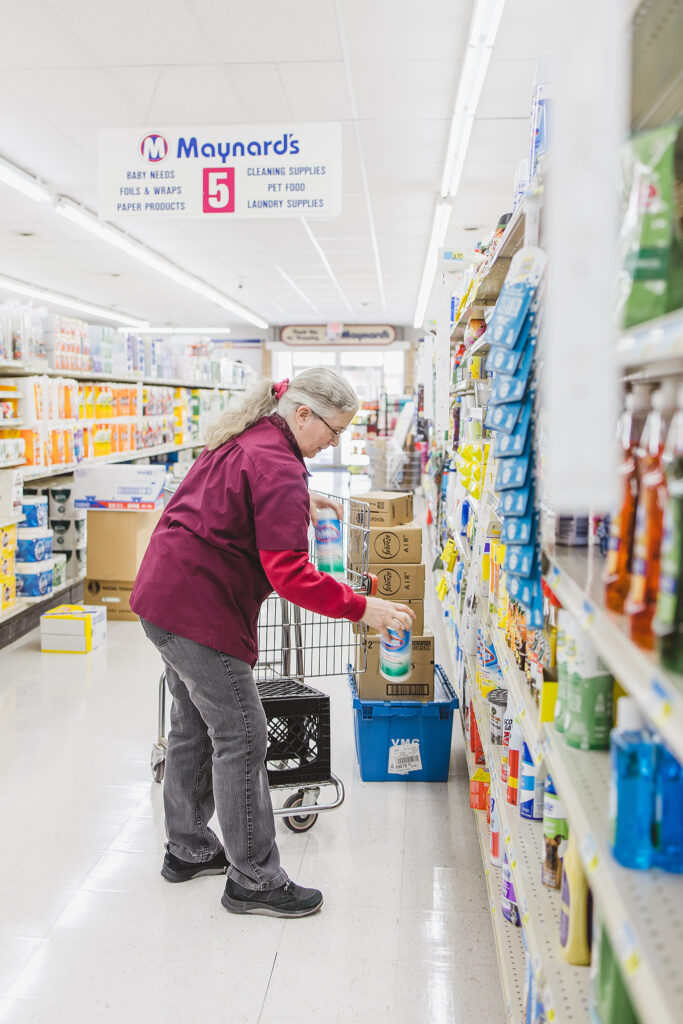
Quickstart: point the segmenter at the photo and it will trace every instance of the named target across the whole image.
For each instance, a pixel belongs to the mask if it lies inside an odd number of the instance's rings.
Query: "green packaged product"
[[[619,277],[618,289],[622,326],[626,328],[662,315],[683,306],[683,233],[676,191],[681,189],[683,181],[683,124],[677,122],[636,136],[627,143],[623,154],[622,167],[625,210],[622,225],[620,243],[622,268]]]
[[[614,677],[607,674],[584,679],[574,675],[569,679],[564,726],[565,737],[568,744],[583,750],[608,749],[610,732],[613,722],[613,699]]]
[[[668,495],[664,518],[660,562],[660,572],[658,601],[653,627],[658,639],[659,656],[663,666],[678,673],[683,672],[683,588],[681,584],[683,577],[683,387],[678,394],[678,410],[672,422],[662,460],[666,470]]]

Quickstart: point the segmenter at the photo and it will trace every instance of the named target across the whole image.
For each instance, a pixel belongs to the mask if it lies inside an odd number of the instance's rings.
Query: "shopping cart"
[[[343,783],[331,770],[329,696],[307,685],[305,679],[346,675],[348,663],[352,661],[358,673],[365,672],[367,628],[364,624],[328,618],[302,609],[272,594],[262,605],[258,625],[258,658],[254,673],[267,720],[268,742],[266,763],[270,789],[296,789],[275,812],[294,833],[308,831],[317,822],[318,814],[341,806],[345,796]],[[370,507],[359,498],[331,498],[343,506],[342,531],[345,556],[345,582],[359,593],[374,593],[377,580],[368,573]],[[151,767],[154,781],[163,780],[167,746],[166,729],[166,681],[163,672],[159,684],[158,737],[152,748]],[[319,802],[321,789],[332,786],[334,793],[328,802]],[[315,543],[311,539],[311,558],[315,562]]]

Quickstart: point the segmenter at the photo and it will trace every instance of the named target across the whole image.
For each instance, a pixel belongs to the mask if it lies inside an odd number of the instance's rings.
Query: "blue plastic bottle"
[[[669,872],[683,873],[683,767],[657,736],[654,741],[655,787],[655,802],[653,832],[653,864]]]
[[[652,863],[651,831],[654,794],[654,767],[653,744],[635,700],[623,696],[617,703],[617,725],[610,737],[610,758],[611,766],[609,807],[610,845],[615,859],[626,868],[648,869]]]

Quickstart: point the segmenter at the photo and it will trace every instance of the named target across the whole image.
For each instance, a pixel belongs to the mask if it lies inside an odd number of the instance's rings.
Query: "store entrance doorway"
[[[376,349],[351,348],[347,349],[304,349],[273,352],[273,365],[276,379],[295,376],[307,369],[325,366],[336,371],[345,378],[357,394],[361,402],[361,409],[352,429],[345,433],[339,446],[329,448],[319,454],[312,466],[316,470],[336,470],[349,469],[362,472],[368,464],[368,457],[363,445],[358,443],[360,434],[367,418],[363,416],[364,407],[376,409],[381,395],[399,396],[404,393],[405,352],[400,349]]]

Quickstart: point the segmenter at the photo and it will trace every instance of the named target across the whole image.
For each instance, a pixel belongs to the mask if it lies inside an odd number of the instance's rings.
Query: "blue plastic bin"
[[[447,699],[430,702],[394,702],[361,700],[358,695],[354,673],[349,669],[349,680],[352,696],[356,750],[362,781],[447,781],[448,775],[454,709],[458,708],[459,702],[454,690],[440,665],[435,665],[435,692],[440,684]]]

